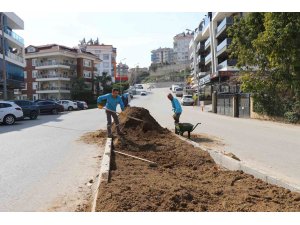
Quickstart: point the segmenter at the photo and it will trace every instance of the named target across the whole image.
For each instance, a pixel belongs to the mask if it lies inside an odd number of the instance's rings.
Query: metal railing
[[[210,44],[210,36],[205,42],[205,50]]]
[[[4,32],[20,43],[23,45],[24,45],[24,39],[20,36],[18,35],[14,32],[8,29],[5,29]]]
[[[57,65],[72,66],[76,66],[76,65],[69,63],[57,61],[51,61],[49,62],[37,63],[36,66],[53,66],[51,65],[55,66]]]
[[[227,49],[227,48],[231,43],[232,38],[231,40],[231,38],[227,38],[224,40],[218,45],[216,50],[218,51],[216,52],[219,52],[225,48]]]
[[[210,59],[211,61],[212,54],[210,52],[205,58],[205,63],[207,63]]]
[[[7,52],[7,57],[14,60],[19,62],[24,63],[24,58],[21,57],[17,55],[10,52]]]
[[[233,21],[233,17],[225,17],[222,21],[218,26],[216,29],[216,36],[217,36],[227,27],[225,26],[232,25],[234,20]]]
[[[51,78],[69,78],[70,80],[71,76],[60,74],[53,74],[55,75],[51,74],[47,74],[49,75],[37,75],[36,79]]]
[[[44,91],[59,90],[70,90],[70,88],[66,87],[48,87],[42,88],[44,87],[38,87],[37,90],[40,91]]]
[[[218,63],[217,70],[219,70],[226,67],[231,66],[235,66],[237,64],[237,60],[235,59],[230,59],[226,60],[222,62],[219,64]]]

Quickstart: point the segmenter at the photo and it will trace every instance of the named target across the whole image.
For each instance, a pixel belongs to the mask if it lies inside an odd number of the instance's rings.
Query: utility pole
[[[5,29],[4,22],[4,15],[2,11],[1,16],[1,22],[2,38],[2,44],[1,42],[2,48],[2,52],[3,58],[2,62],[3,64],[2,68],[3,68],[2,72],[3,86],[3,96],[4,100],[7,100],[7,85],[6,68],[5,51],[5,43],[4,39],[5,41],[4,30]]]

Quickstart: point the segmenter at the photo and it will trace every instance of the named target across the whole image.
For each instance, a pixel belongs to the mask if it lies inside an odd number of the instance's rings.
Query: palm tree
[[[100,85],[103,89],[102,90],[102,95],[104,91],[107,90],[110,85],[110,83],[112,80],[111,76],[109,76],[108,77],[107,72],[103,72],[102,75],[103,76],[98,76],[94,78],[94,80],[96,87],[96,94],[99,95],[100,95]]]

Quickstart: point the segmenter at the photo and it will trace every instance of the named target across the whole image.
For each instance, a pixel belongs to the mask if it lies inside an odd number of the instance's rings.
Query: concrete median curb
[[[240,170],[248,174],[252,175],[256,178],[260,179],[268,183],[275,185],[300,193],[300,186],[295,184],[290,183],[283,180],[270,175],[266,172],[262,170],[252,168],[241,161],[238,161],[221,153],[221,152],[204,147],[206,146],[201,146],[200,144],[188,139],[178,135],[174,134],[175,136],[180,138],[182,140],[193,145],[194,147],[199,148],[209,153],[216,163],[217,164],[229,170],[235,171],[236,170]]]
[[[104,152],[102,159],[101,165],[99,173],[98,180],[94,197],[92,205],[92,210],[90,211],[94,212],[96,211],[97,199],[101,183],[107,183],[109,178],[110,164],[111,155],[112,145],[112,138],[107,138],[107,139]]]

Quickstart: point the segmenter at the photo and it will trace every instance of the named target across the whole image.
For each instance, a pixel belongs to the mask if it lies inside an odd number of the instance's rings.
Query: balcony
[[[57,80],[70,81],[71,77],[66,75],[60,74],[53,74],[55,75],[51,74],[52,75],[48,74],[50,75],[39,75],[36,77],[36,81],[48,81]]]
[[[210,62],[211,62],[212,55],[210,52],[205,58],[205,65],[206,65]]]
[[[10,52],[7,52],[7,57],[20,63],[24,63],[24,58],[21,57],[17,55]]]
[[[234,20],[233,21],[233,17],[225,17],[222,21],[218,26],[216,29],[215,34],[216,32],[216,37],[217,37],[225,30],[226,30],[227,27],[232,25]]]
[[[210,23],[210,18],[207,16],[205,16],[204,21],[204,25],[203,30],[204,32]]]
[[[36,93],[42,94],[43,93],[70,93],[70,88],[66,87],[40,87],[36,89]]]
[[[202,51],[206,50],[205,49],[205,44],[201,44],[201,42],[199,42],[196,49],[197,52]]]
[[[43,69],[60,68],[69,69],[73,69],[74,66],[77,66],[69,63],[68,63],[56,61],[51,61],[49,62],[39,63],[36,65],[36,69]]]
[[[205,42],[205,51],[210,45],[210,36]]]
[[[14,32],[8,29],[5,29],[5,33],[7,34],[19,43],[19,44],[24,45],[24,39],[18,35]]]
[[[201,63],[205,63],[205,57],[203,56],[198,56],[197,59],[197,64]]]
[[[219,44],[216,49],[217,51],[216,57],[217,55],[217,57],[228,49],[228,47],[231,43],[232,38],[231,40],[231,38],[227,38]]]
[[[238,70],[237,68],[233,68],[231,67],[235,67],[237,63],[237,60],[235,59],[230,59],[226,60],[220,63],[217,67],[218,72],[220,70],[221,70],[225,71],[230,69],[230,70],[234,69],[232,70]]]

